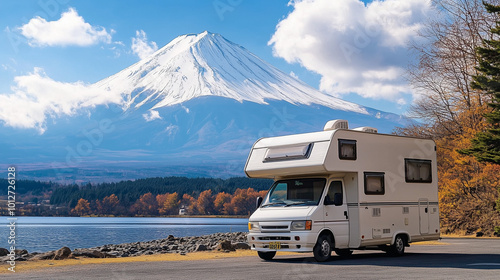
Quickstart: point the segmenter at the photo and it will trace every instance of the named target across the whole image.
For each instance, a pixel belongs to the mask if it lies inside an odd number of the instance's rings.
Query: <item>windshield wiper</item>
[[[264,207],[267,206],[280,205],[286,205],[288,204],[282,201],[278,201],[280,202],[274,202],[265,204],[260,207]]]
[[[302,201],[304,202],[294,202],[286,204],[285,208],[286,207],[288,207],[294,205],[302,205],[300,204],[310,205],[310,202],[306,202]]]

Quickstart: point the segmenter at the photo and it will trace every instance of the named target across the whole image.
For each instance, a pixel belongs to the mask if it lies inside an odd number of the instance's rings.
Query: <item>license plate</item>
[[[270,242],[269,245],[269,249],[272,249],[277,250],[281,249],[281,243],[279,242]]]

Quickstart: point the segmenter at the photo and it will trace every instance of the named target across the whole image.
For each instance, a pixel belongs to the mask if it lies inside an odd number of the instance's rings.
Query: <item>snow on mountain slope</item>
[[[295,104],[316,104],[339,110],[368,114],[364,107],[327,95],[284,73],[256,56],[244,48],[227,40],[220,35],[205,31],[199,34],[192,34],[180,36],[150,56],[116,74],[98,82],[95,86],[124,94],[126,99],[126,107],[133,107],[137,108],[145,105],[152,109],[179,104],[201,96],[216,96],[234,99],[240,102],[247,101],[263,104],[270,100],[280,100]]]

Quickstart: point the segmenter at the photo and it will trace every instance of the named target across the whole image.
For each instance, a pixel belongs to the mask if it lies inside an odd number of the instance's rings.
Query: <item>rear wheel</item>
[[[329,259],[331,255],[332,248],[332,244],[330,236],[326,235],[321,235],[318,239],[317,243],[316,244],[313,249],[314,258],[319,262],[323,262]]]
[[[395,239],[394,244],[393,244],[388,248],[387,253],[388,253],[392,256],[401,256],[404,254],[406,239],[404,236],[400,235],[397,235]]]
[[[275,255],[276,255],[276,251],[263,252],[259,251],[258,252],[258,256],[262,259],[267,261],[272,260]]]
[[[346,258],[344,257],[350,257],[352,255],[353,251],[349,249],[335,249],[335,252],[338,256]]]

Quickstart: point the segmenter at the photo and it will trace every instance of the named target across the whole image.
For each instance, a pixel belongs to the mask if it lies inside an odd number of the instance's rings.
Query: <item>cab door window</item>
[[[340,181],[332,181],[330,184],[328,191],[327,196],[325,199],[326,203],[325,204],[331,205],[336,204],[336,206],[342,205],[343,203],[343,195],[342,182]]]

